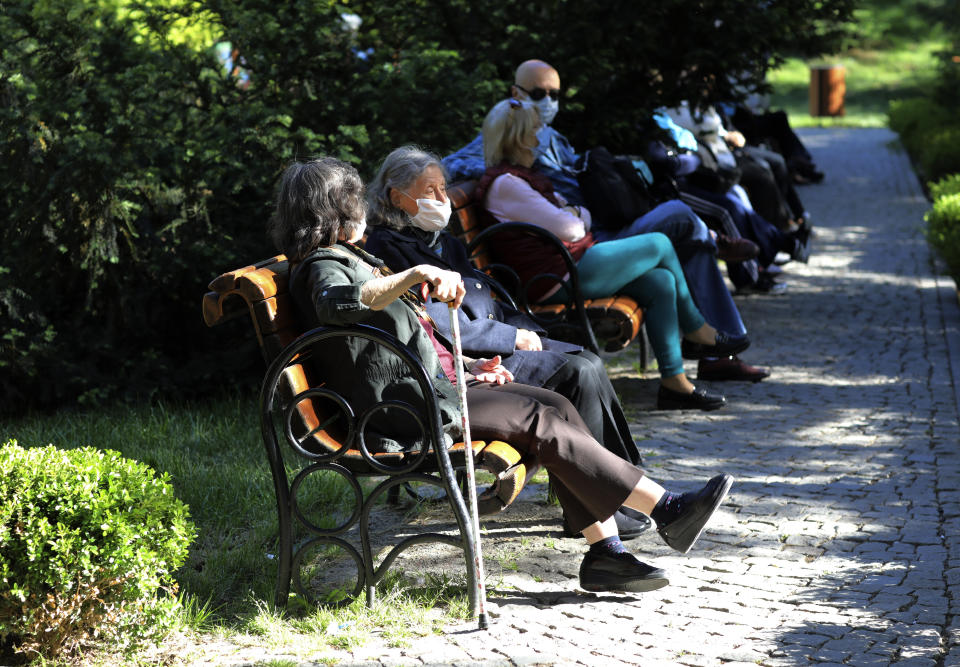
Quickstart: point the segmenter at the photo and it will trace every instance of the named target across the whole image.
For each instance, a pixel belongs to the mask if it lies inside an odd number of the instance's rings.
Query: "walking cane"
[[[471,526],[476,547],[475,564],[477,587],[479,629],[484,630],[488,628],[488,621],[485,609],[485,592],[484,573],[474,469],[474,460],[467,407],[466,388],[463,371],[461,339],[457,310],[450,301],[448,305],[454,350],[455,368],[462,423],[462,428],[465,446],[466,476],[472,522]]]

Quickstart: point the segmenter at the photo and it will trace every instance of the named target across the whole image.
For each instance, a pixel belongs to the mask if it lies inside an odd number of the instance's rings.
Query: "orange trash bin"
[[[844,100],[845,96],[845,67],[841,65],[834,65],[830,66],[811,66],[810,71],[810,116],[843,116],[845,112]]]

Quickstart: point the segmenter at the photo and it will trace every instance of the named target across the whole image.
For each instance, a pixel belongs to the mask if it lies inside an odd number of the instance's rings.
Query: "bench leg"
[[[640,369],[644,372],[647,370],[649,362],[649,341],[645,325],[643,325],[640,330],[640,334],[638,338],[640,362]]]
[[[399,504],[400,486],[395,486],[390,488],[388,492],[387,499],[388,504],[395,506]]]

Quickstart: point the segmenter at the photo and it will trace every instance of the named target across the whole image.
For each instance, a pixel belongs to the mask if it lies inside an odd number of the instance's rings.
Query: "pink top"
[[[580,218],[566,209],[557,208],[525,180],[512,174],[506,173],[497,177],[490,186],[485,199],[485,208],[500,222],[514,221],[531,223],[546,229],[554,234],[563,241],[572,242],[582,239],[590,228],[592,221],[589,211],[585,207],[580,207]],[[558,192],[553,194],[564,206],[566,202]]]

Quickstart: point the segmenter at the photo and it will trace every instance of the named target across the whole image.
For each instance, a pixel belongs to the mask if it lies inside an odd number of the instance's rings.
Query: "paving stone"
[[[850,657],[846,664],[856,667],[884,667],[890,664],[890,660],[888,657],[869,653],[863,654],[856,654]]]

